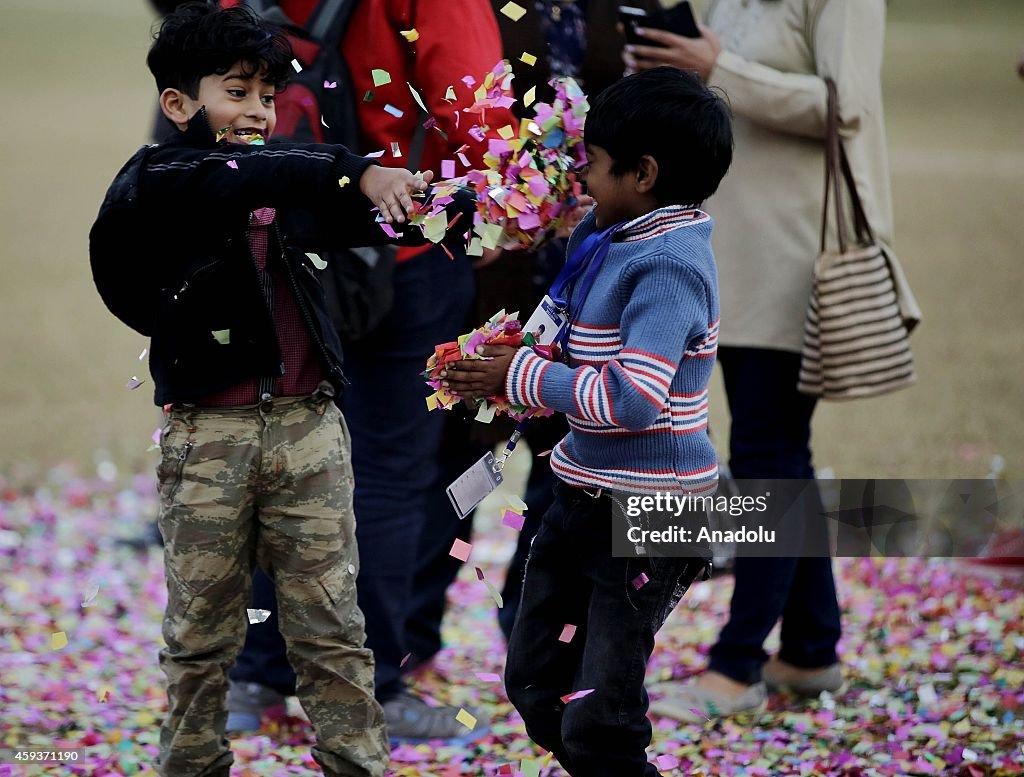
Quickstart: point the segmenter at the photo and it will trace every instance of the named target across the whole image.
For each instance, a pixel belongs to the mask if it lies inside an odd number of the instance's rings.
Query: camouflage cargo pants
[[[232,757],[225,737],[227,673],[244,644],[253,565],[258,562],[276,582],[280,625],[297,678],[297,694],[317,733],[313,756],[327,774],[343,777],[383,777],[389,754],[382,711],[374,698],[373,654],[364,647],[364,620],[356,602],[357,555],[352,504],[353,478],[347,429],[337,407],[327,397],[282,399],[254,408],[175,408],[168,413],[161,441],[162,459],[158,473],[168,595],[160,663],[168,682],[169,712],[161,730],[160,773],[166,777],[228,775]]]

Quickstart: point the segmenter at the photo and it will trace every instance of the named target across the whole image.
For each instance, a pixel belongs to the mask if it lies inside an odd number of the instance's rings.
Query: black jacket
[[[341,347],[327,312],[318,272],[305,252],[386,242],[385,234],[373,221],[369,201],[359,192],[358,179],[373,162],[349,153],[345,147],[281,142],[265,146],[218,145],[202,110],[183,133],[160,145],[143,148],[126,164],[111,186],[90,235],[90,255],[97,287],[111,311],[138,332],[151,337],[150,362],[157,405],[195,400],[248,379],[282,374],[283,364],[274,326],[262,293],[247,237],[247,221],[252,210],[269,206],[278,209],[268,253],[268,263],[280,259],[327,375],[339,393],[345,380],[341,370]],[[228,341],[222,344],[212,333],[228,330]],[[342,187],[338,181],[347,176],[351,182]]]

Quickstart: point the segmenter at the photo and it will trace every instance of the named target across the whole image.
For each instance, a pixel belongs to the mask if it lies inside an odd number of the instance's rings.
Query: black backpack
[[[320,0],[303,27],[296,26],[273,0],[246,0],[246,4],[264,19],[285,29],[302,70],[290,77],[287,88],[275,99],[277,118],[275,137],[303,142],[341,143],[356,153],[367,153],[361,146],[355,96],[348,68],[340,52],[340,42],[357,0]],[[320,273],[329,313],[343,343],[355,343],[375,328],[393,306],[393,279],[397,247],[379,246],[321,253],[328,266]],[[410,160],[418,161],[419,154],[411,153]]]

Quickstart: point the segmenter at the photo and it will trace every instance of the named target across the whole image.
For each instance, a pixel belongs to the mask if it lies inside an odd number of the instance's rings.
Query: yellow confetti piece
[[[338,180],[339,188],[343,188],[351,182],[350,176],[344,176]]]
[[[448,85],[444,98],[444,99],[450,101],[457,100],[453,85]]]
[[[154,715],[148,711],[144,710],[136,714],[135,721],[139,726],[146,727],[150,726],[156,723],[156,719]]]
[[[535,102],[536,98],[536,86],[532,86],[524,95],[523,100],[524,107],[528,107]]]
[[[498,134],[502,139],[509,140],[515,136],[515,132],[511,125],[507,125],[502,127],[497,130]]]
[[[433,243],[438,243],[444,238],[448,225],[447,214],[443,211],[428,217],[423,221],[424,236]]]
[[[501,595],[492,583],[484,578],[483,582],[488,592],[495,603],[498,609],[503,609],[503,599]]]
[[[500,12],[505,15],[513,21],[517,21],[523,17],[527,12],[525,8],[510,0],[510,1],[500,9]]]
[[[537,58],[536,56],[524,51],[520,56],[520,60],[524,63],[529,66],[533,66],[536,64]]]
[[[431,411],[438,408],[440,404],[438,396],[438,391],[425,398],[426,403],[428,411]]]
[[[9,588],[16,593],[21,594],[30,594],[31,588],[27,582],[19,578],[15,578],[9,582]]]
[[[420,36],[417,30],[414,27],[413,29],[400,31],[400,35],[407,41],[411,43],[416,42]]]
[[[230,343],[230,328],[225,330],[215,330],[211,332],[212,335],[217,342],[222,345],[226,345]]]
[[[306,255],[310,260],[316,269],[320,270],[324,270],[327,266],[327,262],[321,258],[318,254],[314,253],[307,252]]]
[[[407,82],[407,84],[414,99],[417,104],[425,113],[429,113],[429,110],[425,104],[422,98],[417,91],[411,84]]]
[[[68,639],[66,633],[62,631],[51,634],[50,641],[50,649],[55,651],[62,649],[68,645]]]
[[[374,86],[379,87],[391,83],[392,80],[389,72],[382,69],[372,69],[371,74]]]
[[[460,707],[460,709],[456,716],[456,720],[463,725],[469,730],[472,731],[475,727],[478,719],[463,708]]]
[[[482,256],[483,252],[483,247],[479,237],[473,237],[471,240],[466,252],[468,256]]]
[[[500,224],[493,224],[481,223],[473,228],[481,236],[481,244],[483,248],[490,249],[496,248],[502,236],[503,230]]]

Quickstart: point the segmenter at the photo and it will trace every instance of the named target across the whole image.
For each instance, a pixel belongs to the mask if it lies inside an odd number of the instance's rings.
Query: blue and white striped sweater
[[[717,349],[719,309],[717,275],[710,243],[712,221],[705,213],[674,207],[657,210],[623,227],[621,242],[613,243],[571,328],[567,347],[568,363],[548,362],[525,347],[515,355],[506,378],[506,394],[512,403],[551,408],[567,415],[571,431],[552,451],[551,466],[561,479],[572,485],[637,492],[672,491],[711,492],[717,485],[717,457],[706,433],[708,413],[708,386]],[[569,251],[596,228],[591,215],[574,232]]]

